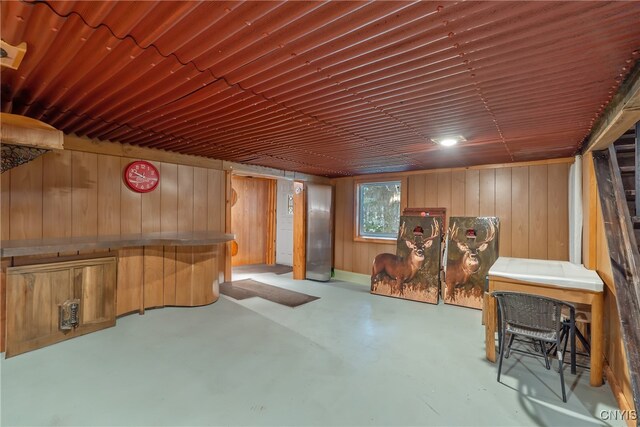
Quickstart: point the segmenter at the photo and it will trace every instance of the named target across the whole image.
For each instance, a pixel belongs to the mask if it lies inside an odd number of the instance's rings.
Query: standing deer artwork
[[[496,227],[494,218],[487,218],[488,222],[484,239],[469,239],[462,241],[458,238],[459,230],[459,225],[455,222],[449,230],[449,248],[450,254],[452,245],[462,254],[460,258],[454,261],[449,259],[446,268],[446,300],[455,301],[457,289],[468,284],[481,269],[481,261],[479,258],[480,253],[487,249],[496,236]],[[480,297],[482,289],[480,289],[479,295],[472,295],[475,297]],[[475,291],[469,291],[470,294]],[[490,268],[489,264],[486,269]]]
[[[391,294],[397,296],[403,296],[405,284],[414,278],[425,262],[425,250],[429,248],[433,245],[434,240],[440,236],[440,226],[436,218],[431,225],[431,236],[424,238],[421,232],[413,233],[413,238],[407,238],[405,235],[405,222],[402,223],[400,231],[400,238],[410,250],[409,256],[403,257],[387,253],[380,254],[375,257],[372,267],[372,283],[376,283],[380,280],[386,278],[391,288]],[[375,286],[371,288],[375,292]]]

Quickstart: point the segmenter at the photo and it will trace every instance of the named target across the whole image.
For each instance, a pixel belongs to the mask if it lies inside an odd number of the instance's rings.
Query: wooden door
[[[232,259],[232,265],[263,264],[268,263],[267,251],[275,251],[274,245],[269,244],[275,237],[275,230],[271,223],[272,217],[271,212],[275,210],[275,198],[270,196],[270,189],[274,180],[259,178],[232,176],[232,186],[238,196],[236,202],[231,209],[231,232],[236,235],[236,241],[238,245],[238,252]]]
[[[114,257],[24,266],[7,268],[7,337],[6,356],[9,357],[107,327],[115,325],[115,306],[116,262]],[[60,306],[75,299],[79,300],[79,323],[77,327],[66,330],[60,329]]]
[[[59,331],[58,326],[58,306],[67,300],[72,299],[74,294],[71,278],[71,270],[67,267],[57,269],[35,268],[29,270],[8,268],[7,281],[7,338],[6,357],[8,357],[48,345],[65,339],[73,331]]]
[[[116,267],[115,263],[103,263],[73,268],[74,292],[74,297],[80,299],[80,323],[74,334],[79,335],[115,325],[115,305]]]

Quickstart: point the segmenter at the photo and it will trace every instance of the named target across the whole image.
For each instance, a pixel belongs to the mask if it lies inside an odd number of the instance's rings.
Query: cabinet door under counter
[[[6,268],[6,357],[12,356],[115,325],[116,257],[111,257],[89,259],[12,267]]]
[[[235,236],[218,232],[163,232],[109,236],[94,236],[0,241],[0,351],[9,357],[115,325],[116,317],[133,313],[143,314],[146,309],[170,306],[195,307],[214,303],[219,297],[219,284],[223,279],[227,253],[224,246]]]

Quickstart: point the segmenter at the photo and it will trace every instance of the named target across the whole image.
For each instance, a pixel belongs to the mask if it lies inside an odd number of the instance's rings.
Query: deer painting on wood
[[[371,293],[426,302],[437,303],[438,297],[438,274],[440,266],[439,258],[441,235],[439,222],[437,218],[425,217],[409,217],[402,216],[400,223],[400,228],[397,246],[397,255],[386,253],[377,255],[373,261],[371,280]],[[429,235],[424,234],[426,230],[430,231]]]
[[[445,278],[446,285],[444,295],[445,303],[467,306],[480,309],[482,305],[482,296],[484,291],[486,274],[498,256],[498,218],[492,217],[451,217],[448,234],[447,251],[447,260]]]

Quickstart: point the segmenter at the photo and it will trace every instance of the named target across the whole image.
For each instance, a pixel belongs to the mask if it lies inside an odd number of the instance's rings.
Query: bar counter
[[[234,235],[219,232],[201,231],[194,232],[160,232],[107,236],[74,237],[68,238],[55,238],[0,241],[0,258],[23,256],[39,255],[63,252],[104,249],[116,249],[128,247],[151,246],[205,246],[228,242],[234,240]]]

